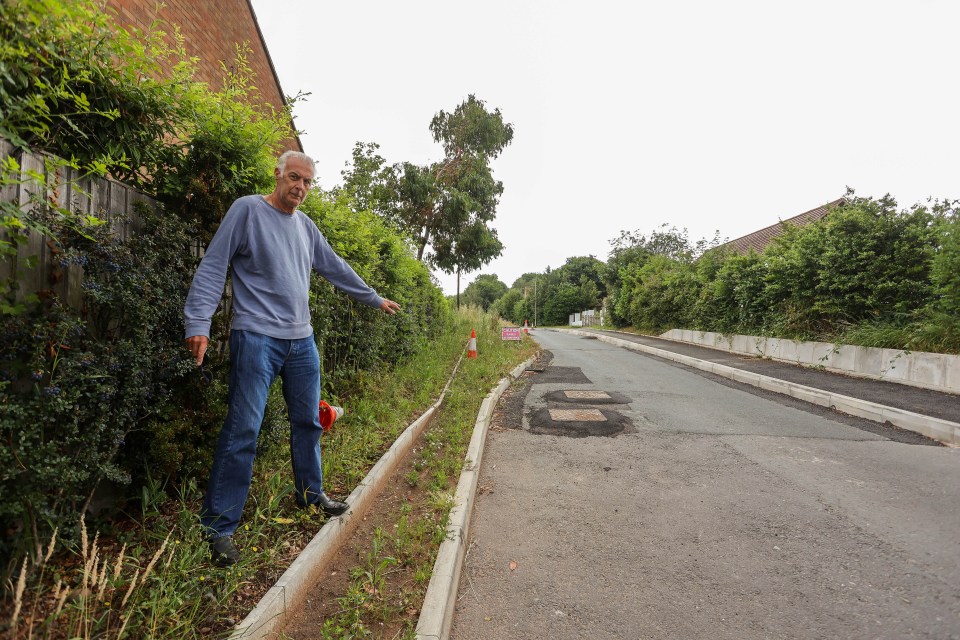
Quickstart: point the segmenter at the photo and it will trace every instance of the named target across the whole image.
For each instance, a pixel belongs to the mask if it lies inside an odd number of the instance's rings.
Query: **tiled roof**
[[[762,252],[774,238],[783,233],[786,225],[802,227],[822,219],[834,208],[844,203],[844,199],[840,198],[816,208],[775,224],[728,242],[721,246],[738,253],[747,253],[752,249],[758,253]]]

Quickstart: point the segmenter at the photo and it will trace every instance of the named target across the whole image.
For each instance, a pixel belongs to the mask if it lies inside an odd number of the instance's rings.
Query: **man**
[[[268,390],[279,374],[291,424],[290,447],[297,503],[303,507],[314,505],[330,517],[342,514],[349,505],[331,499],[323,492],[318,408],[320,397],[320,364],[309,313],[308,298],[311,268],[358,301],[392,314],[401,308],[397,303],[380,297],[334,252],[311,219],[297,209],[311,188],[314,175],[314,161],[303,153],[288,151],[279,157],[274,174],[276,185],[272,194],[241,197],[231,206],[202,259],[187,297],[184,314],[186,344],[200,366],[208,345],[211,320],[223,292],[228,267],[232,267],[233,317],[230,338],[231,365],[227,413],[220,434],[200,519],[211,544],[213,562],[226,567],[240,559],[233,539],[250,486],[257,439],[264,414]]]

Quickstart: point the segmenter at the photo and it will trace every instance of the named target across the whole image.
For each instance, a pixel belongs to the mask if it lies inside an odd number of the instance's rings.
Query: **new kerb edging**
[[[534,359],[532,357],[514,369],[494,387],[481,404],[455,495],[453,507],[450,512],[446,540],[440,545],[416,629],[417,640],[445,640],[448,636],[452,625],[456,598],[469,532],[469,526],[486,437],[493,412],[500,397],[513,381],[521,376]]]

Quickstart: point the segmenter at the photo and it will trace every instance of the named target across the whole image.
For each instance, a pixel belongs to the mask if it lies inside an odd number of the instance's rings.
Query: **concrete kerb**
[[[594,337],[601,341],[631,350],[645,353],[674,361],[746,384],[781,394],[880,423],[889,422],[895,426],[916,432],[952,446],[960,446],[960,423],[940,419],[868,401],[797,384],[672,352],[614,337],[575,329],[557,329],[578,335]]]
[[[278,631],[283,624],[285,615],[305,598],[343,542],[356,528],[359,523],[359,516],[367,510],[377,494],[417,437],[429,423],[439,406],[439,402],[432,406],[412,424],[408,426],[349,496],[346,501],[351,505],[349,511],[325,524],[238,627],[230,638],[238,640],[258,640]]]
[[[405,429],[348,497],[349,511],[325,524],[243,621],[236,628],[230,636],[231,640],[259,640],[281,631],[286,614],[304,600],[345,539],[352,534],[359,524],[360,518],[366,511],[423,430],[427,427],[441,405],[462,360],[462,355],[438,399],[415,421]]]
[[[502,378],[481,404],[471,440],[466,455],[448,522],[446,540],[440,545],[416,630],[416,637],[420,640],[440,640],[448,638],[452,624],[459,581],[469,533],[469,526],[487,432],[493,412],[500,397],[514,379],[518,379],[535,358],[530,358],[511,371],[508,377]]]

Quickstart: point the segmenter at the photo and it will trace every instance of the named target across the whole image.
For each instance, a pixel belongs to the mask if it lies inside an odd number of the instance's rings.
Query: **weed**
[[[414,468],[409,471],[404,477],[405,480],[410,487],[413,488],[417,487],[419,483],[419,475],[418,470]]]

